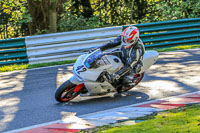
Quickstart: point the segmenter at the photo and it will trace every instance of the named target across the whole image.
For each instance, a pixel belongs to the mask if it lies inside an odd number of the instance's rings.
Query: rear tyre
[[[121,89],[117,89],[118,93],[125,92],[131,89],[136,86],[136,85],[140,83],[144,76],[144,73],[139,74],[133,75],[133,76],[138,79],[135,81],[135,85]]]
[[[55,98],[58,102],[62,103],[63,102],[67,102],[73,99],[79,95],[80,94],[80,90],[79,92],[75,92],[74,89],[75,89],[77,85],[72,83],[68,80],[66,81],[61,85],[58,87],[55,93]]]

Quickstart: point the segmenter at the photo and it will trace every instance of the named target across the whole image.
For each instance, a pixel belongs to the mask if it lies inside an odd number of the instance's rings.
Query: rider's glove
[[[96,48],[92,48],[87,52],[90,53],[91,53],[96,50]]]

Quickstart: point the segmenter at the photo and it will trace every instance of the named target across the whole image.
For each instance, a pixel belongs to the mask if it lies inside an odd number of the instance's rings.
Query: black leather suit
[[[145,48],[143,43],[140,38],[137,43],[133,46],[130,48],[125,49],[122,43],[121,39],[121,35],[117,37],[117,38],[110,42],[100,47],[101,50],[104,51],[108,49],[115,48],[113,47],[120,46],[121,44],[121,48],[117,50],[112,54],[114,54],[121,58],[122,62],[124,63],[124,67],[122,68],[114,74],[112,75],[117,75],[117,76],[113,78],[115,78],[120,77],[130,72],[135,73],[135,74],[140,72],[142,65],[142,60],[145,50]]]

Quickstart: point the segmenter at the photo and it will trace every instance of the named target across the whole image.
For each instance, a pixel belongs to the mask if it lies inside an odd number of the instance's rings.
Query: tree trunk
[[[30,30],[33,34],[39,31],[42,33],[47,30],[49,30],[51,32],[57,32],[57,26],[58,14],[61,14],[61,12],[64,12],[64,10],[62,10],[62,3],[65,1],[61,0],[27,0],[30,14],[31,14],[32,19],[32,23],[30,24],[29,25],[29,32]],[[58,13],[59,11],[60,13]]]
[[[61,0],[50,0],[49,11],[49,17],[48,15],[49,19],[49,28],[50,32],[57,32],[57,10],[58,2]]]
[[[49,28],[50,32],[55,32],[53,33],[57,32],[57,13],[55,9],[50,9],[49,12]]]

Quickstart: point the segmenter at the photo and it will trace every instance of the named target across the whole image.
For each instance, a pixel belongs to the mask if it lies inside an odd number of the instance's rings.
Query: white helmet
[[[139,36],[139,29],[137,27],[133,26],[130,26],[126,28],[122,33],[122,41],[123,43],[121,44],[125,46],[125,48],[129,48],[133,45],[136,44],[137,40],[138,42]]]

